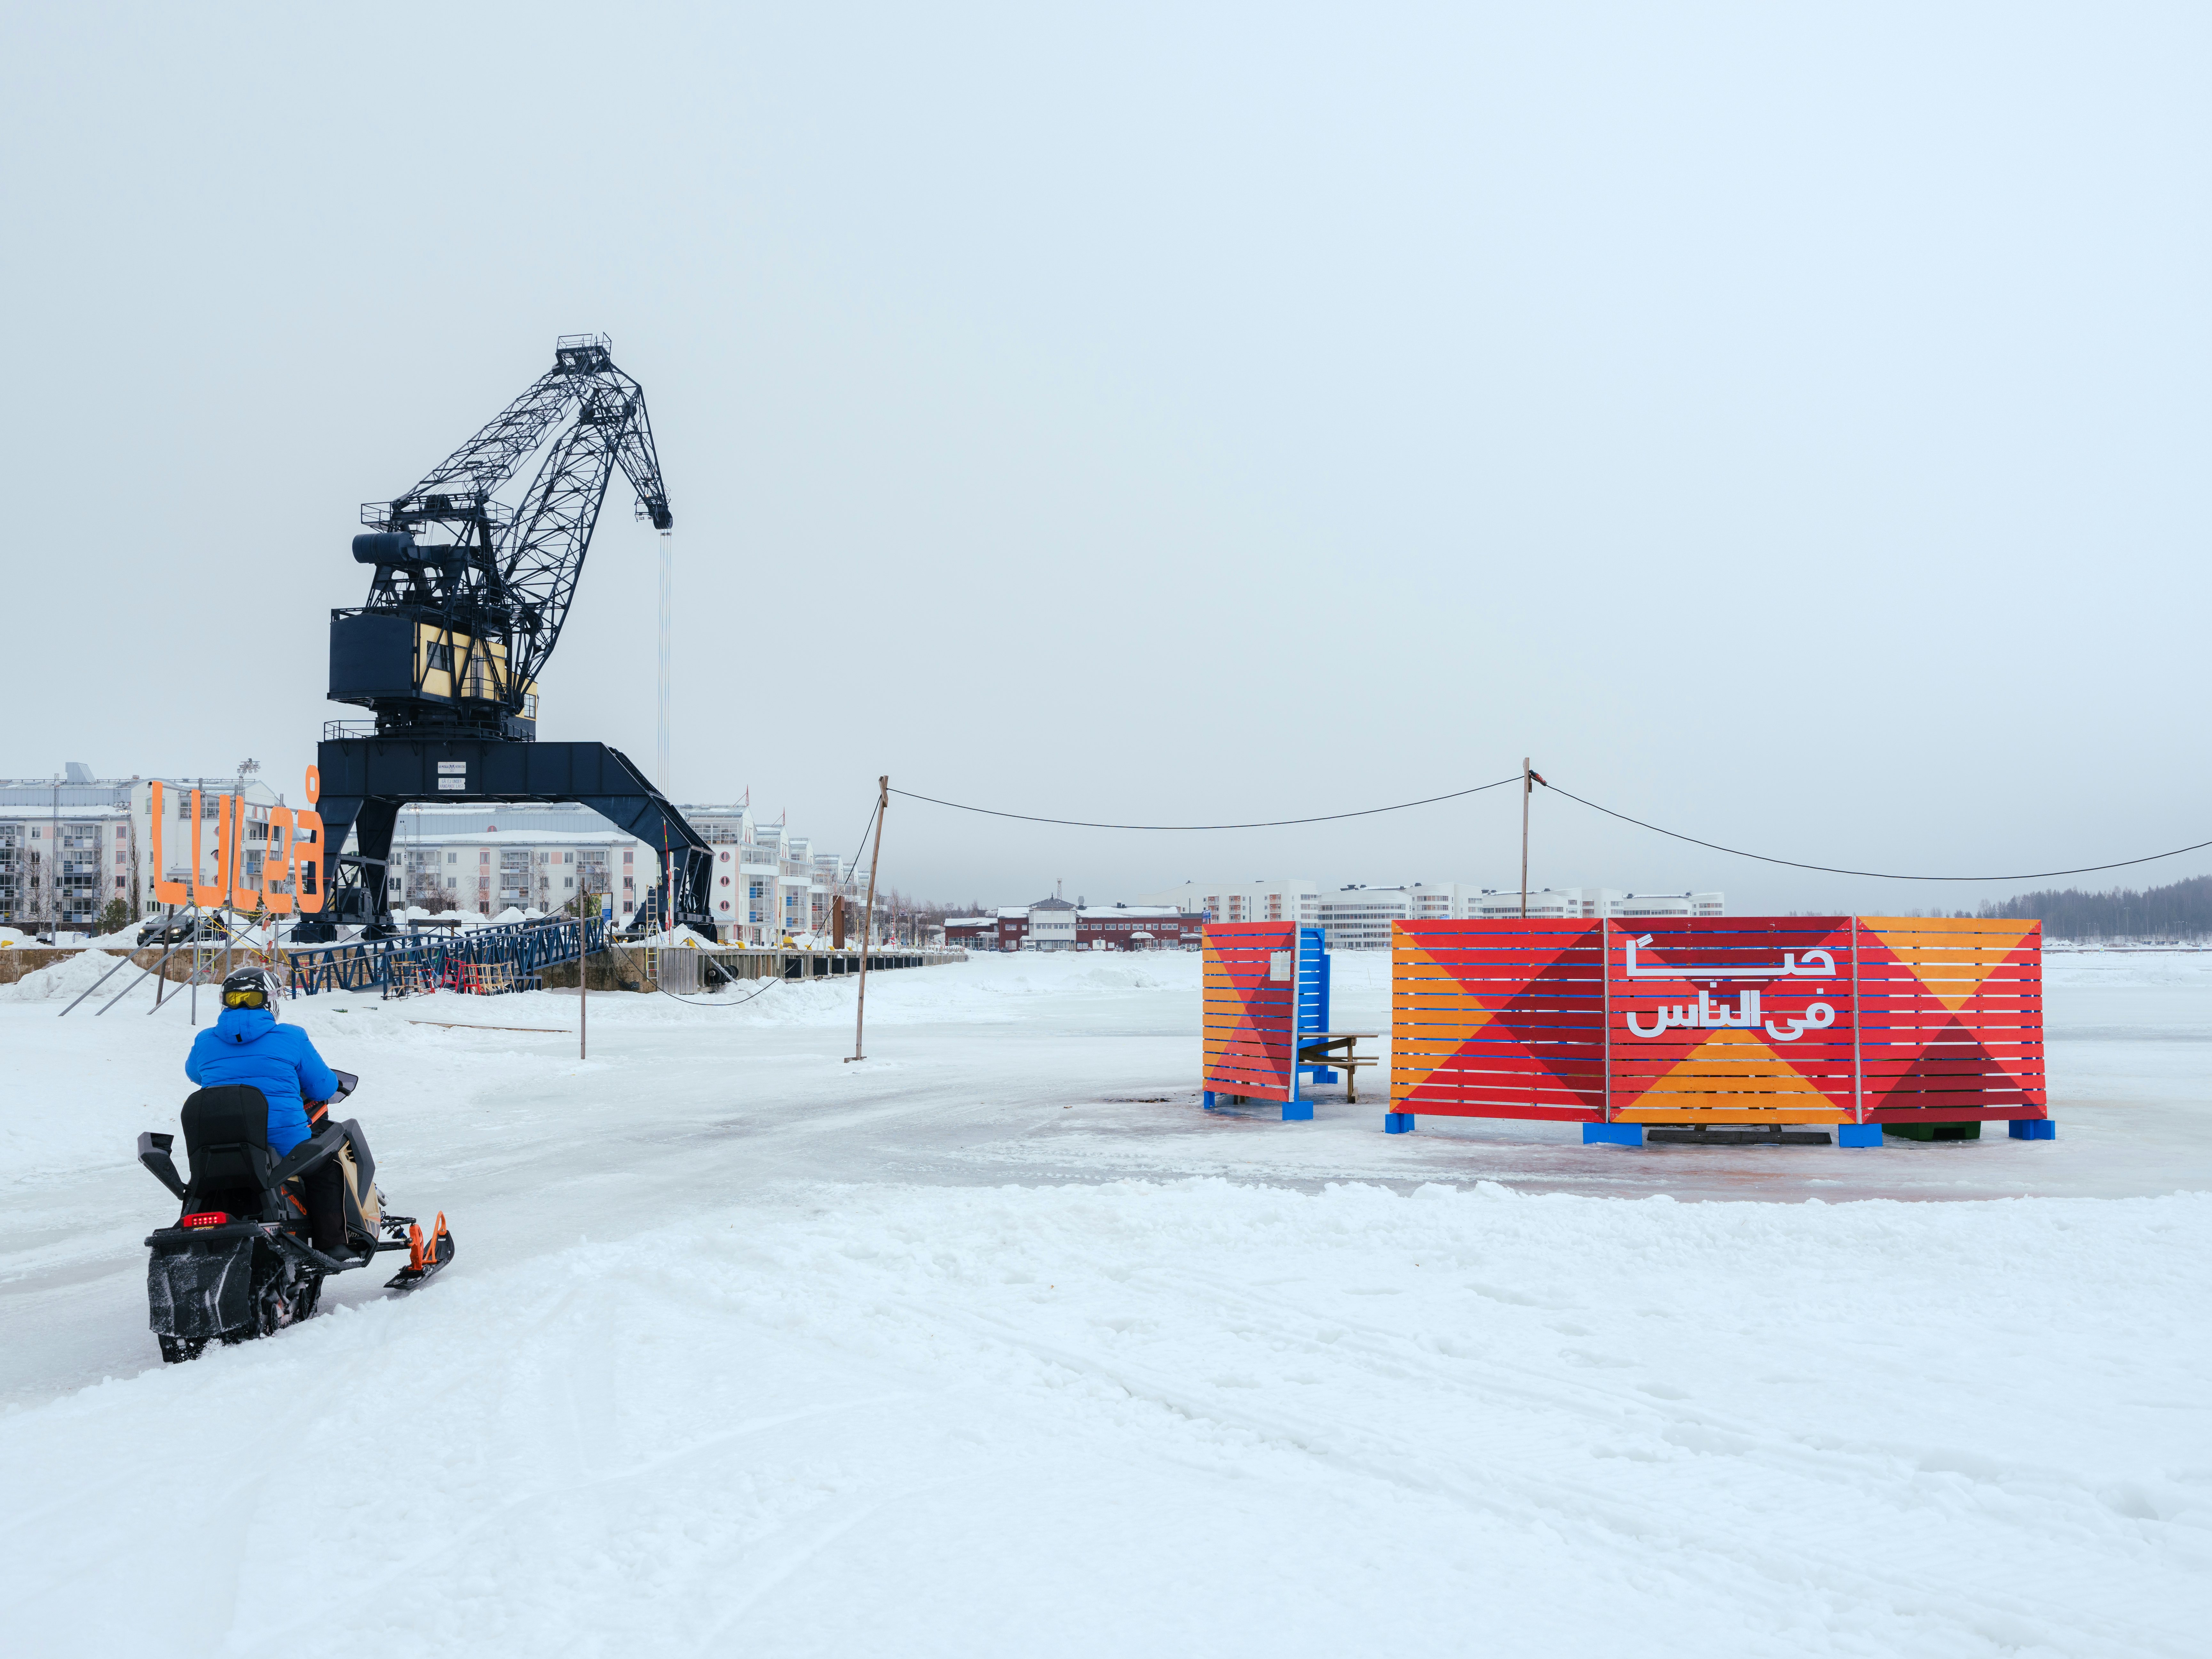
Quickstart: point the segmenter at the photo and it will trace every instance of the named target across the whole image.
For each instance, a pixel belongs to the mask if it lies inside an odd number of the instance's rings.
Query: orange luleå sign
[[[240,871],[244,854],[245,800],[228,794],[216,796],[216,880],[208,884],[199,879],[204,860],[202,791],[190,790],[191,876],[185,882],[163,878],[166,786],[157,780],[150,785],[150,855],[156,878],[152,887],[155,901],[165,905],[265,912],[276,915],[319,913],[324,902],[319,878],[323,824],[312,805],[319,799],[319,769],[311,765],[306,771],[303,788],[310,806],[295,811],[278,805],[270,810],[269,833],[258,886],[244,885]]]
[[[2039,923],[2010,921],[1782,917],[1402,922],[1394,924],[1392,1101],[1399,1113],[1663,1123],[1808,1123],[1952,1121],[2045,1116]]]

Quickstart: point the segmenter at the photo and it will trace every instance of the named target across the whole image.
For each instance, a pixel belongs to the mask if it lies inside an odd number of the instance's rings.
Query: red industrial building
[[[946,945],[987,951],[1067,951],[1196,949],[1200,945],[1204,915],[1182,911],[1176,907],[1117,904],[1110,907],[1080,907],[1059,899],[1047,899],[1030,906],[1002,908],[991,915],[946,918],[945,931]]]

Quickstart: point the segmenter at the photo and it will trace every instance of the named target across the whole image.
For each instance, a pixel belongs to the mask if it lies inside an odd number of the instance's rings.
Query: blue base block
[[[2015,1120],[2008,1121],[2008,1133],[2012,1139],[2033,1140],[2056,1139],[2056,1124],[2049,1120]]]
[[[1413,1132],[1415,1127],[1415,1115],[1408,1113],[1385,1113],[1383,1131],[1387,1133],[1402,1133]]]
[[[1881,1126],[1875,1123],[1863,1124],[1838,1124],[1836,1127],[1836,1143],[1838,1147],[1881,1147],[1884,1143]]]
[[[1212,1110],[1215,1102],[1214,1094],[1212,1091],[1202,1091],[1202,1109]]]
[[[1313,1109],[1310,1102],[1285,1102],[1282,1108],[1282,1121],[1310,1121],[1313,1117]]]
[[[1582,1126],[1583,1145],[1610,1144],[1640,1147],[1644,1144],[1644,1127],[1637,1123],[1586,1123]]]

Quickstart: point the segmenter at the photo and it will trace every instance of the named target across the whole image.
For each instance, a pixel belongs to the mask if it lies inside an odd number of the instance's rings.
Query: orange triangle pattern
[[[1790,1062],[1752,1031],[1733,1028],[1716,1030],[1667,1071],[1649,1083],[1631,1106],[1615,1114],[1626,1121],[1647,1116],[1673,1119],[1689,1114],[1763,1115],[1773,1113],[1803,1121],[1808,1108],[1843,1119],[1850,1115]]]
[[[1219,1056],[1225,1051],[1231,1024],[1202,1018],[1203,1055],[1202,1077],[1210,1079],[1214,1073]],[[1203,944],[1202,1000],[1218,992],[1235,993],[1215,944],[1208,939]]]
[[[1419,977],[1449,980],[1462,988],[1452,998],[1424,998],[1421,1024],[1401,1034],[1394,1008],[1392,1086],[1394,1099],[1420,1087],[1435,1071],[1458,1057],[1458,1048],[1495,1018],[1495,1012],[1467,990],[1456,975],[1404,933],[1394,938],[1394,982],[1401,980],[1407,968],[1413,968]]]
[[[1881,943],[1898,963],[1908,969],[1929,994],[1953,1013],[1960,1012],[1988,978],[2039,926],[2034,921],[2014,923],[1976,921],[1966,926],[1956,919],[1880,918],[1862,920],[1862,930]]]
[[[1762,1096],[1826,1096],[1814,1083],[1752,1031],[1741,1029],[1724,1029],[1713,1031],[1667,1072],[1650,1082],[1644,1092],[1712,1092],[1714,1082],[1736,1079],[1756,1081],[1756,1091]]]

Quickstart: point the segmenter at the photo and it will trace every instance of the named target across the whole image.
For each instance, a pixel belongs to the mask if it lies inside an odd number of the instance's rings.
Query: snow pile
[[[72,1000],[100,981],[116,965],[118,957],[89,948],[27,975],[11,985],[0,987],[0,1001],[42,1001],[61,997]],[[107,985],[110,992],[122,988],[123,975],[119,975]]]
[[[1083,954],[872,974],[865,1062],[852,1064],[854,980],[775,981],[748,1002],[593,993],[585,1060],[574,996],[303,997],[283,1011],[349,1072],[394,1207],[452,1218],[460,1251],[453,1272],[404,1301],[356,1273],[326,1288],[326,1315],[277,1337],[164,1370],[145,1328],[144,1232],[175,1205],[131,1159],[137,1132],[175,1129],[192,1002],[56,1020],[54,1000],[0,1007],[10,1101],[0,1128],[0,1583],[11,1654],[356,1653],[365,1629],[393,1653],[1116,1654],[2194,1655],[2212,1612],[2211,1203],[2212,1141],[2201,1056],[2212,1036],[2212,975],[2130,960],[2052,983],[2050,1049],[2061,1139],[1880,1148],[1586,1148],[1562,1125],[1422,1119],[1416,1134],[1381,1133],[1382,1102],[1325,1092],[1312,1122],[1282,1124],[1272,1108],[1197,1109],[1199,958]],[[1388,959],[1335,964],[1336,1025],[1385,1025]],[[376,1501],[357,1504],[312,1484],[324,1470],[368,1471]]]
[[[21,1500],[0,1511],[0,1583],[18,1653],[355,1652],[364,1628],[393,1652],[487,1655],[657,1651],[998,1654],[1467,1652],[1568,1654],[2189,1654],[2202,1635],[2212,1443],[2199,1381],[2212,1356],[2212,1292],[2197,1266],[2212,1243],[2212,1199],[1990,1205],[1699,1206],[1340,1185],[1314,1194],[1196,1181],[1023,1189],[817,1187],[637,1238],[441,1281],[426,1291],[0,1419],[0,1464]],[[302,1601],[294,1553],[304,1455],[323,1468],[375,1470],[379,1505],[315,1504],[319,1547],[347,1564]],[[228,1524],[179,1524],[219,1492]]]
[[[718,941],[699,933],[687,925],[680,925],[676,927],[647,936],[635,942],[641,947],[722,949]]]

